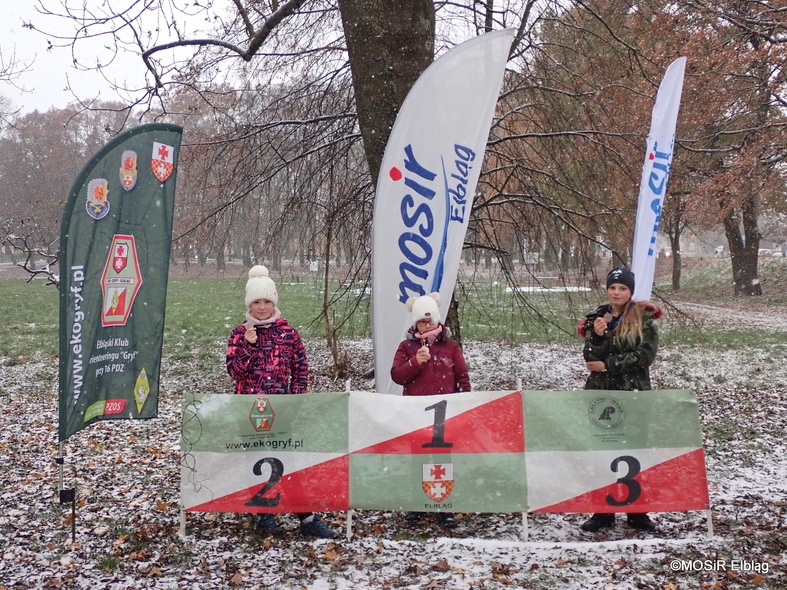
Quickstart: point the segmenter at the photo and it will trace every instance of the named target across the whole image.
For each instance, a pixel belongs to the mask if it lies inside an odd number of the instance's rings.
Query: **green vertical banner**
[[[59,431],[59,440],[63,441],[83,427],[100,420],[141,419],[157,417],[159,381],[176,180],[182,127],[168,124],[148,124],[126,131],[102,148],[87,164],[75,181],[64,210],[61,231],[60,256]]]

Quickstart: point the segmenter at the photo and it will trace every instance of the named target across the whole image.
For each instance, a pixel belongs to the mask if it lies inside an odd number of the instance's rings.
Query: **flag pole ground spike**
[[[64,486],[64,442],[60,440],[58,448],[58,455],[55,460],[58,465],[58,480],[59,502],[61,505],[71,503],[71,515],[72,543],[75,543],[76,527],[76,508],[75,501],[76,495],[75,488],[65,489]]]

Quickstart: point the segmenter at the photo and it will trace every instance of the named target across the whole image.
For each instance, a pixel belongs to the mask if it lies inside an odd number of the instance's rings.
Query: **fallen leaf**
[[[243,584],[243,578],[240,572],[236,572],[229,581],[230,586],[239,586]]]

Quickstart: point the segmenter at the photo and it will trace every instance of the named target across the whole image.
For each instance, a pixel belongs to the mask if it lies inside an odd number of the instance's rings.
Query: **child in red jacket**
[[[442,324],[439,309],[439,293],[434,293],[417,298],[410,298],[407,302],[413,325],[408,331],[405,340],[401,342],[396,352],[391,370],[392,381],[404,387],[403,395],[434,395],[470,391],[470,382],[466,363],[458,343],[450,337],[450,331]]]
[[[471,387],[466,363],[462,352],[457,342],[450,337],[450,331],[441,322],[438,293],[432,293],[418,298],[410,298],[406,304],[411,314],[412,326],[396,351],[391,372],[392,381],[404,387],[403,394],[411,396],[438,395],[470,391]],[[453,513],[438,513],[441,524],[447,528],[455,528],[457,524]],[[419,522],[425,515],[421,512],[412,512],[407,515],[408,522]]]

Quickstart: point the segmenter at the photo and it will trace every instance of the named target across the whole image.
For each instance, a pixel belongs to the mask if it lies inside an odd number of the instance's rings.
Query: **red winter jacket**
[[[414,357],[423,343],[415,337],[412,331],[408,332],[407,339],[401,342],[396,352],[391,370],[391,377],[394,382],[404,387],[403,395],[435,395],[470,391],[471,387],[466,363],[458,343],[447,335],[445,327],[443,333],[439,335],[437,340],[430,348],[431,359],[420,366]]]
[[[306,394],[308,378],[308,365],[305,348],[296,330],[288,325],[285,319],[280,318],[268,327],[257,328],[258,341],[254,344],[247,342],[244,336],[246,330],[245,323],[238,326],[231,332],[226,355],[226,367],[230,376],[235,382],[235,394]]]

